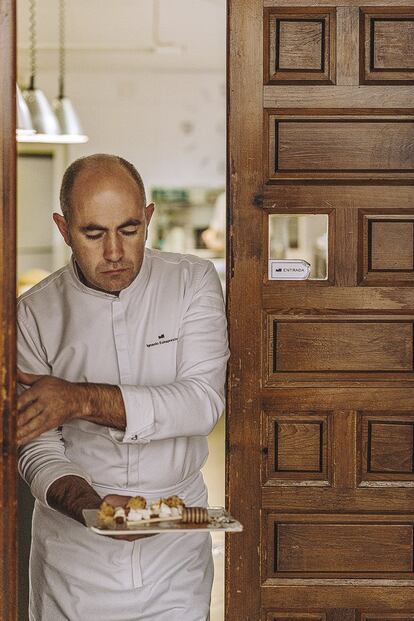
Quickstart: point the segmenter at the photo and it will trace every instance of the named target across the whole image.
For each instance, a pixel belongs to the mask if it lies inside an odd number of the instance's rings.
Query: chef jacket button
[[[137,435],[132,435],[130,439],[135,441],[136,439],[137,441]]]

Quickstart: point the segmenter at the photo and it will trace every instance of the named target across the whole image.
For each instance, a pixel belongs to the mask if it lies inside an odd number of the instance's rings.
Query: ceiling
[[[226,52],[226,0],[66,0],[66,38],[68,71],[108,70],[122,67],[147,68],[158,70],[183,70],[224,71]],[[37,59],[40,70],[54,69],[57,63],[58,45],[58,0],[37,0]],[[18,11],[17,28],[19,75],[27,74],[29,70],[29,0],[17,0]]]

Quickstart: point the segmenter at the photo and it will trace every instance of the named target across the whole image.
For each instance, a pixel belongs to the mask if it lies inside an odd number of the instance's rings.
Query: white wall
[[[67,2],[67,93],[75,105],[90,140],[86,145],[71,147],[70,156],[75,157],[96,152],[113,152],[132,160],[139,169],[148,188],[154,185],[186,185],[225,186],[225,23],[225,2],[214,0],[161,0],[158,34],[162,41],[172,41],[179,51],[144,52],[154,44],[151,2],[131,0],[88,0]],[[38,61],[37,84],[51,100],[57,93],[57,13],[55,0],[38,0]],[[28,0],[18,0],[18,78],[20,86],[27,83],[29,70],[28,41]]]
[[[74,158],[96,152],[112,152],[131,160],[139,169],[148,188],[153,185],[193,185],[222,186],[225,182],[225,79],[220,73],[166,73],[156,72],[149,74],[144,71],[125,71],[114,73],[79,73],[71,77],[69,94],[77,110],[85,131],[90,139],[87,144],[72,146],[69,155]],[[39,79],[39,84],[51,99],[54,92],[54,76],[44,72]]]

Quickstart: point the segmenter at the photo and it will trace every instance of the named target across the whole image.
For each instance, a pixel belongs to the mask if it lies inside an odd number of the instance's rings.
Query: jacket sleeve
[[[185,436],[207,436],[215,425],[223,411],[224,405],[224,390],[227,360],[229,355],[228,347],[226,318],[221,286],[216,270],[211,262],[206,262],[206,267],[199,280],[182,320],[178,338],[176,379],[173,383],[157,386],[140,386],[124,385],[120,386],[124,401],[127,423],[125,433],[118,431],[118,440],[128,443],[146,443],[150,441]]]
[[[90,483],[90,477],[80,468],[66,457],[60,429],[53,429],[43,434],[20,449],[18,467],[22,477],[30,487],[33,496],[43,503],[47,504],[46,498],[49,487],[56,480],[67,475],[75,475],[85,479]],[[18,365],[21,370],[30,373],[48,375],[52,374],[46,360],[46,355],[37,336],[37,331],[35,322],[31,320],[30,314],[20,305],[18,311],[17,336]],[[19,385],[20,394],[24,389],[23,385]]]

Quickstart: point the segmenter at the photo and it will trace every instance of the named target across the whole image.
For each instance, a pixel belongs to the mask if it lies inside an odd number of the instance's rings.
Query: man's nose
[[[123,257],[123,248],[122,239],[116,234],[114,235],[108,235],[105,241],[104,246],[104,259],[111,262],[116,262],[120,261]]]

